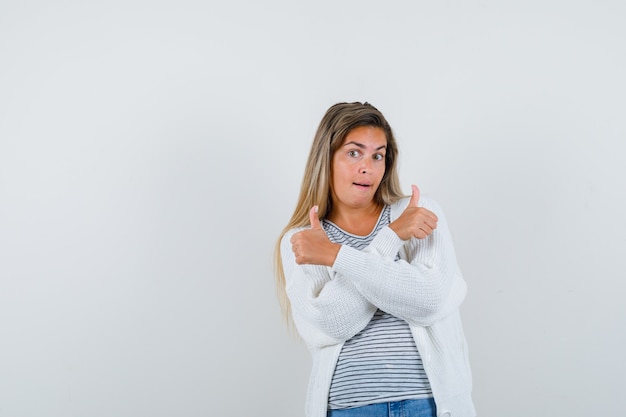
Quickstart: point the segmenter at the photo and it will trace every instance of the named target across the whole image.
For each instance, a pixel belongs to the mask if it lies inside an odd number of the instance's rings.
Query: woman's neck
[[[345,231],[354,235],[365,236],[369,235],[375,227],[380,216],[383,206],[375,203],[371,204],[373,205],[361,208],[353,208],[333,209],[327,219],[332,222]]]

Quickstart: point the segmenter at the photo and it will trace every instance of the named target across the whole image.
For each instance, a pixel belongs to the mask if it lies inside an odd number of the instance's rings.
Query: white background
[[[479,416],[580,416],[619,415],[625,410],[624,379],[626,242],[623,149],[626,132],[626,7],[622,1],[314,1],[231,1],[17,1],[0,2],[0,417],[302,416],[310,360],[307,352],[281,321],[273,286],[272,261],[274,241],[294,209],[306,157],[316,127],[327,107],[339,101],[370,101],[387,116],[399,141],[402,188],[408,193],[413,182],[442,205],[451,225],[459,262],[470,289],[462,309],[474,375],[474,396]]]

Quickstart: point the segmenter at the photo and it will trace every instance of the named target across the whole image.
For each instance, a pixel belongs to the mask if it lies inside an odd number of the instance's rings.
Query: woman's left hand
[[[328,238],[322,227],[317,214],[318,207],[314,206],[309,212],[310,217],[311,229],[301,231],[293,235],[290,241],[292,245],[292,251],[294,252],[296,263],[300,265],[305,264],[332,266],[341,247],[341,244],[332,243]]]
[[[438,218],[433,212],[425,208],[419,206],[420,193],[419,189],[416,185],[412,185],[412,195],[409,203],[405,210],[396,220],[388,225],[398,236],[401,240],[408,240],[414,237],[420,239],[424,239],[432,234],[437,225]]]

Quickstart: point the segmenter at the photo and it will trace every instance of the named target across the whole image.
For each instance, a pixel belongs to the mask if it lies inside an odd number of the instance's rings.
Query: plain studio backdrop
[[[399,142],[401,183],[407,195],[413,182],[442,205],[451,227],[458,260],[470,288],[462,310],[474,376],[474,396],[479,416],[576,416],[621,415],[626,407],[624,384],[626,243],[623,148],[626,137],[626,7],[622,1],[317,1],[313,2],[253,1],[19,1],[3,0],[0,6],[0,417],[302,416],[310,362],[308,351],[283,324],[275,295],[272,270],[273,244],[294,209],[307,153],[319,120],[330,105],[340,101],[370,101],[388,117]]]

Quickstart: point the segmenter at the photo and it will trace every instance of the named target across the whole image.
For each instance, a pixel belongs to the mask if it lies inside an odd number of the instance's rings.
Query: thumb
[[[311,227],[313,229],[322,229],[319,218],[318,217],[318,207],[317,205],[312,207],[309,214]]]
[[[420,191],[416,184],[415,186],[413,183],[412,188],[412,195],[409,204],[410,207],[418,207],[418,205],[420,197]]]

